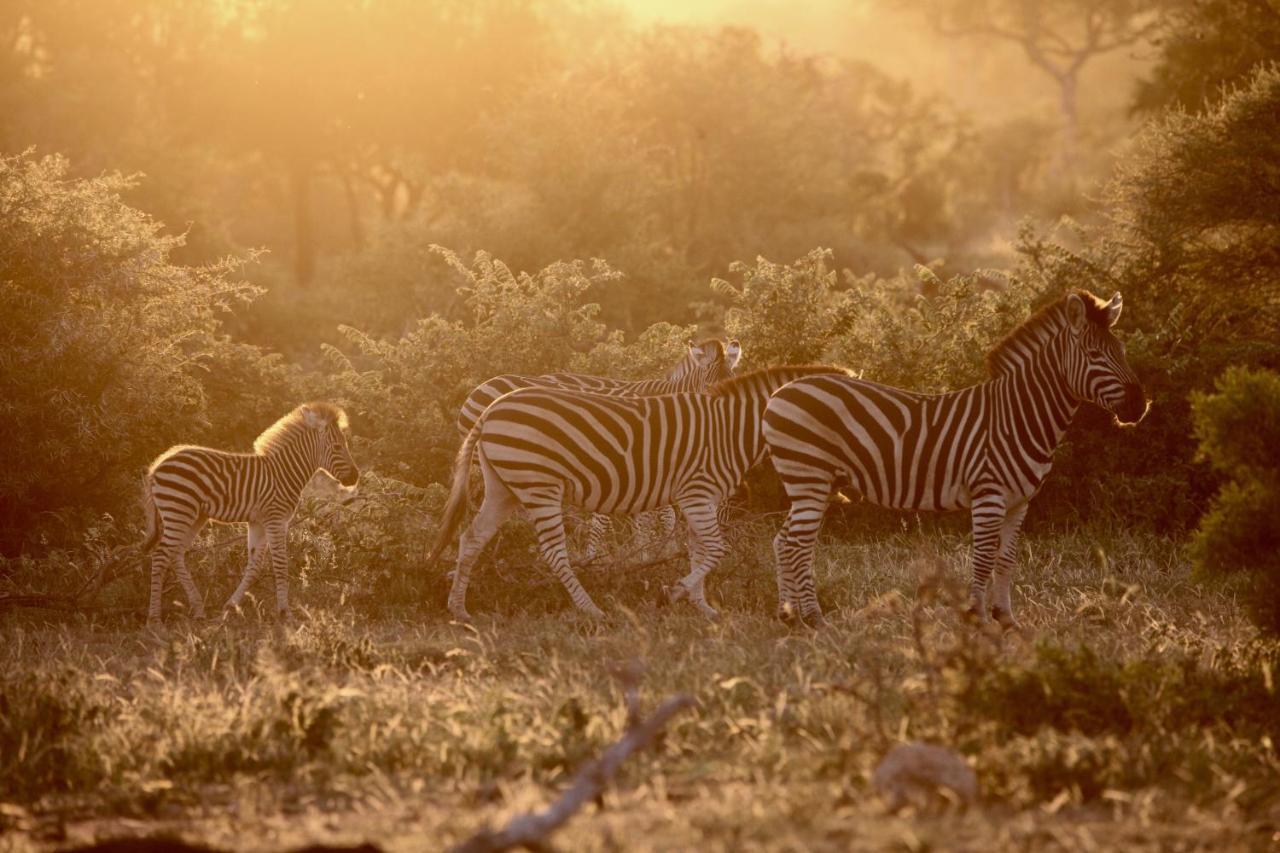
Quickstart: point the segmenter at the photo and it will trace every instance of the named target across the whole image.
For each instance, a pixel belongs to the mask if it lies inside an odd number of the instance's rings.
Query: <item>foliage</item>
[[[70,179],[65,159],[24,155],[0,159],[0,209],[6,224],[0,239],[0,312],[7,318],[0,333],[0,417],[10,458],[23,463],[6,465],[0,476],[0,550],[12,554],[34,535],[42,514],[70,511],[82,517],[134,511],[140,467],[170,444],[218,434],[236,424],[239,412],[261,412],[262,399],[235,393],[236,412],[212,411],[210,402],[230,403],[230,388],[208,393],[201,379],[227,365],[242,380],[257,380],[263,371],[280,373],[280,365],[260,362],[257,351],[218,336],[220,317],[254,295],[255,289],[232,279],[241,263],[233,259],[201,269],[174,265],[168,257],[182,238],[164,235],[160,224],[121,201],[130,180],[117,175],[81,180]]]
[[[396,340],[377,338],[347,326],[342,329],[347,349],[327,348],[335,370],[329,383],[354,405],[356,432],[375,440],[363,446],[362,458],[388,475],[423,486],[433,482],[447,483],[458,441],[455,418],[461,403],[475,386],[496,375],[507,373],[532,375],[565,370],[582,370],[618,375],[659,375],[682,357],[691,329],[659,323],[629,345],[620,331],[609,332],[598,318],[600,305],[592,300],[619,286],[620,274],[602,261],[557,262],[535,273],[516,273],[486,252],[478,252],[469,266],[451,251],[436,249],[462,284],[458,291],[464,320],[450,321],[436,314],[416,322],[411,330]]]
[[[1209,107],[1231,89],[1247,81],[1258,65],[1280,60],[1280,10],[1266,0],[1197,0],[1193,2],[1169,4],[1157,32],[1158,58],[1148,77],[1138,84],[1133,106],[1135,112],[1154,113],[1174,106],[1193,113]]]
[[[1215,498],[1190,545],[1195,568],[1204,577],[1240,572],[1249,576],[1249,602],[1261,626],[1280,634],[1280,533],[1275,522],[1280,506],[1280,375],[1273,372],[1234,367],[1219,377],[1213,394],[1195,394],[1192,399],[1193,416],[1201,453],[1212,466],[1230,479]]]

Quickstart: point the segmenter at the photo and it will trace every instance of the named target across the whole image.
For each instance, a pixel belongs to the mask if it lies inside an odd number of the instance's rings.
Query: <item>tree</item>
[[[1068,173],[1073,169],[1079,134],[1078,100],[1080,72],[1092,60],[1111,51],[1140,43],[1154,32],[1161,0],[909,0],[909,5],[918,9],[943,36],[974,37],[1003,40],[1018,46],[1031,64],[1052,79],[1058,91],[1058,108],[1063,124],[1062,159]]]
[[[1140,83],[1134,99],[1134,112],[1153,113],[1170,106],[1179,106],[1192,112],[1212,106],[1229,87],[1246,82],[1256,66],[1262,63],[1280,61],[1280,7],[1266,0],[1195,0],[1174,6],[1153,35],[1159,49],[1157,62],[1147,78]]]

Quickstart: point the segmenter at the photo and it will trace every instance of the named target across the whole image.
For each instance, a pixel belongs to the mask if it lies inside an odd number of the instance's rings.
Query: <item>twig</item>
[[[636,686],[638,679],[638,665],[632,664],[617,675],[623,683],[628,709],[628,724],[624,735],[604,752],[599,759],[591,761],[576,774],[572,783],[557,801],[541,811],[516,815],[499,831],[484,830],[451,849],[453,853],[497,853],[519,847],[535,851],[551,849],[547,838],[566,822],[585,804],[598,799],[621,765],[633,752],[648,747],[674,715],[696,703],[688,694],[680,694],[667,700],[645,721],[640,718]]]

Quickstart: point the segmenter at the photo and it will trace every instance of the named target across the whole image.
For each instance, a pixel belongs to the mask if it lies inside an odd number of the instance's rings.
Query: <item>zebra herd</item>
[[[636,383],[570,374],[495,377],[473,390],[457,418],[463,442],[454,464],[452,487],[428,562],[432,564],[457,533],[469,508],[470,468],[477,461],[485,484],[482,505],[460,536],[448,607],[455,619],[468,620],[466,593],[473,566],[500,526],[518,512],[532,523],[544,558],[579,609],[594,617],[603,615],[574,574],[566,544],[564,510],[569,506],[599,514],[637,514],[678,509],[688,526],[690,571],[668,591],[672,601],[687,598],[709,618],[718,614],[705,598],[704,581],[726,552],[719,511],[752,467],[770,455],[791,505],[775,543],[779,616],[821,624],[812,571],[815,544],[824,513],[835,489],[848,488],[880,506],[909,510],[970,510],[974,540],[970,611],[1014,628],[1010,586],[1022,519],[1051,468],[1053,453],[1080,404],[1096,403],[1125,425],[1140,421],[1149,405],[1112,328],[1122,312],[1119,292],[1108,301],[1078,290],[1047,306],[1007,335],[987,356],[988,381],[946,394],[921,394],[866,381],[831,365],[774,366],[731,377],[742,351],[736,341],[691,344],[686,358],[662,379]],[[304,484],[320,469],[352,489],[360,477],[346,444],[344,412],[329,403],[309,403],[285,416],[258,439],[251,455],[193,447],[172,448],[153,463],[145,481],[152,566],[149,620],[159,619],[164,572],[173,564],[195,615],[203,615],[203,603],[185,566],[182,555],[206,520],[249,522],[249,562],[228,607],[236,607],[270,555],[280,613],[287,617],[286,533]]]

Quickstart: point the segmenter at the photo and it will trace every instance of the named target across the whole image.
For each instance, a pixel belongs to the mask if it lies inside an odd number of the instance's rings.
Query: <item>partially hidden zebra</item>
[[[603,615],[573,573],[565,546],[563,506],[567,504],[595,512],[632,514],[673,504],[685,515],[689,531],[691,570],[669,593],[672,601],[687,597],[709,618],[718,615],[705,599],[703,579],[719,562],[725,549],[717,515],[718,506],[733,494],[749,468],[764,458],[761,419],[767,399],[778,387],[801,377],[844,370],[825,366],[789,366],[760,370],[716,384],[707,392],[631,398],[605,396],[563,389],[527,388],[511,392],[489,406],[466,437],[455,462],[452,488],[429,561],[434,561],[460,526],[468,504],[469,470],[473,456],[478,457],[484,480],[484,501],[461,538],[448,606],[456,619],[469,620],[465,601],[471,570],[485,546],[505,520],[522,508],[535,527],[542,555],[579,609],[596,618]]]
[[[763,436],[791,505],[784,526],[774,540],[780,615],[821,623],[822,615],[814,590],[812,567],[816,537],[833,490],[846,482],[871,503],[896,509],[942,511],[970,508],[974,547],[968,608],[981,620],[987,620],[987,587],[994,571],[991,615],[1006,629],[1016,628],[1010,597],[1010,582],[1016,558],[1018,534],[1030,500],[1037,494],[1051,468],[1053,454],[1081,403],[1092,402],[1111,412],[1120,424],[1137,424],[1149,406],[1121,342],[1111,332],[1123,309],[1119,292],[1106,303],[1085,290],[1069,294],[1027,319],[987,354],[988,381],[943,395],[915,393],[846,376],[809,376],[780,389],[765,408]]]
[[[456,424],[460,434],[464,439],[486,408],[504,394],[524,387],[552,387],[622,397],[651,396],[683,392],[700,392],[730,377],[742,354],[739,340],[706,339],[698,342],[688,341],[685,356],[660,378],[644,380],[627,380],[564,372],[538,375],[503,374],[489,379],[472,390],[460,409]],[[668,507],[637,521],[640,527],[652,533],[654,539],[664,539],[675,529],[675,514],[673,508]],[[590,523],[585,559],[591,560],[603,554],[605,534],[610,524],[608,515],[594,514]]]
[[[148,536],[143,548],[152,553],[148,622],[160,620],[164,577],[172,564],[196,618],[204,617],[204,604],[183,559],[195,536],[209,520],[227,523],[248,522],[248,562],[242,581],[227,603],[227,608],[237,607],[269,556],[275,580],[278,614],[288,619],[287,532],[303,489],[320,469],[349,489],[357,485],[360,473],[351,457],[344,432],[348,420],[342,409],[325,401],[299,405],[256,438],[252,453],[237,453],[196,446],[176,446],[153,461],[144,480],[144,491]]]

